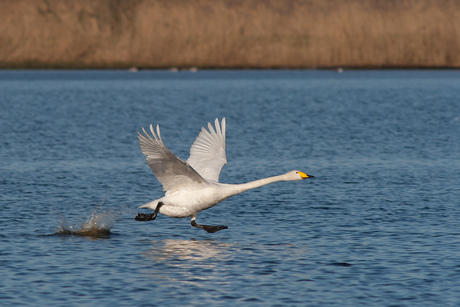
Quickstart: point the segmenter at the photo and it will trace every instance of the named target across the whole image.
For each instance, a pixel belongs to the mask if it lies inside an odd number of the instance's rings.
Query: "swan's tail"
[[[154,210],[155,210],[158,204],[159,200],[155,200],[151,202],[150,202],[138,207],[139,208],[148,208]]]

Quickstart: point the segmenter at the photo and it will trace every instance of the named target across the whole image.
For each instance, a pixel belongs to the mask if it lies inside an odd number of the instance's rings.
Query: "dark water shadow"
[[[53,235],[55,236],[68,237],[77,236],[82,237],[86,237],[90,239],[110,239],[113,235],[109,229],[103,229],[93,228],[91,229],[82,229],[75,231],[68,230],[64,229],[56,231]]]
[[[347,267],[351,267],[352,265],[352,264],[344,262],[335,262],[328,264],[332,266]]]

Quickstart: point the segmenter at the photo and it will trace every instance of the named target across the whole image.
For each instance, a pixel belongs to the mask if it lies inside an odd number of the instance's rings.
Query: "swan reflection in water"
[[[165,283],[175,287],[181,284],[187,284],[202,287],[206,287],[210,281],[214,283],[221,281],[219,276],[225,276],[229,274],[229,267],[221,265],[232,258],[233,251],[231,251],[233,244],[210,240],[199,241],[195,240],[183,240],[165,239],[167,240],[151,241],[151,248],[142,254],[148,259],[154,262],[150,265],[142,272],[153,277],[156,283]]]
[[[306,246],[299,246],[291,243],[279,244],[271,244],[263,243],[255,244],[227,243],[219,241],[209,240],[198,241],[194,240],[182,240],[167,239],[150,241],[151,247],[142,253],[147,263],[143,264],[144,268],[143,273],[151,277],[155,283],[162,283],[175,289],[180,289],[181,285],[203,288],[213,289],[217,291],[215,285],[221,285],[223,290],[233,278],[238,278],[247,280],[249,284],[255,275],[263,275],[270,279],[284,276],[285,272],[289,271],[290,263],[297,263],[305,260],[308,254]],[[259,256],[264,254],[264,260]],[[218,296],[223,293],[213,293]]]
[[[199,241],[194,239],[188,240],[183,240],[165,239],[167,240],[156,241],[152,241],[152,248],[145,252],[144,256],[157,262],[168,262],[168,264],[173,264],[172,260],[187,260],[193,262],[197,262],[213,258],[217,260],[224,260],[229,258],[229,248],[235,245],[218,241],[210,240]]]

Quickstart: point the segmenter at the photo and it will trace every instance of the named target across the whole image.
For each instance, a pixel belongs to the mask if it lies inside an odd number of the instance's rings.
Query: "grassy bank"
[[[0,0],[0,68],[119,68],[124,67],[163,68],[170,67],[235,68],[242,67],[265,68],[360,67],[460,67],[460,1],[450,0],[227,0]]]

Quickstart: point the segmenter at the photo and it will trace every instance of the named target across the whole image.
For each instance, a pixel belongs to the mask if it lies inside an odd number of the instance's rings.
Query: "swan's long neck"
[[[271,183],[282,181],[286,181],[286,175],[278,175],[280,176],[275,176],[262,179],[242,184],[239,184],[231,185],[233,189],[232,190],[232,195],[235,195],[251,189],[257,188]]]

